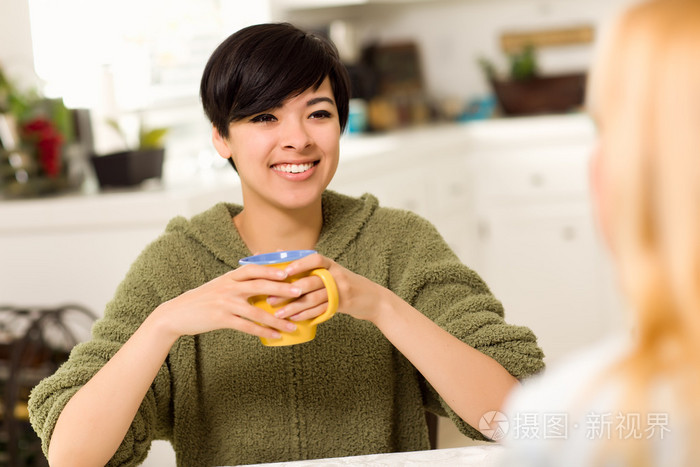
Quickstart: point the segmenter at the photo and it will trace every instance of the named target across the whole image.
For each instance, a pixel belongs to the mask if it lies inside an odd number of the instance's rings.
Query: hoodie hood
[[[220,203],[188,220],[183,217],[177,217],[168,224],[166,232],[180,234],[200,244],[218,259],[233,268],[239,267],[238,261],[242,258],[253,254],[243,241],[232,220],[244,207],[240,205],[229,203]],[[323,226],[315,250],[332,260],[336,261],[354,238],[355,239],[378,206],[378,201],[374,196],[367,194],[355,199],[326,189],[322,196]]]

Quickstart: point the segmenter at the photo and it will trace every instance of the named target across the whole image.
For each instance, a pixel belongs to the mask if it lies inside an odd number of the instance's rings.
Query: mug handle
[[[323,313],[312,320],[309,324],[314,325],[324,322],[331,318],[336,312],[338,308],[339,296],[336,283],[330,272],[324,268],[319,268],[311,271],[309,275],[316,275],[322,280],[326,289],[328,297],[328,304],[327,308]]]

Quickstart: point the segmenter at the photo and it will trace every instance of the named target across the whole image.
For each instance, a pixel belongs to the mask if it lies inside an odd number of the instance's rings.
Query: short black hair
[[[341,134],[347,123],[350,92],[350,84],[347,70],[340,59],[336,48],[330,40],[304,31],[288,23],[266,23],[246,27],[232,34],[217,47],[206,64],[200,84],[200,96],[205,113],[222,137],[228,137],[229,124],[260,112],[281,106],[286,99],[300,94],[310,88],[317,89],[327,76],[330,80],[339,116]]]

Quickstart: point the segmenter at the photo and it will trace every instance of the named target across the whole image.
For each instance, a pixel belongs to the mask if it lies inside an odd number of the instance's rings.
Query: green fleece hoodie
[[[417,371],[372,324],[340,313],[319,327],[315,341],[288,347],[263,347],[258,338],[229,329],[178,338],[152,384],[122,444],[109,465],[136,465],[146,457],[152,439],[168,439],[175,449],[179,466],[206,466],[269,462],[426,449],[429,445],[424,409],[450,417],[463,433],[480,439],[480,434],[456,416]],[[323,226],[316,250],[350,270],[388,288],[461,340],[499,361],[512,374],[521,379],[543,368],[543,356],[530,329],[504,323],[502,307],[477,275],[461,263],[431,224],[410,212],[379,207],[376,198],[367,194],[358,199],[327,191],[323,195]],[[30,402],[30,418],[46,452],[52,431],[64,405],[110,358],[158,305],[238,267],[238,260],[251,254],[241,239],[231,220],[243,207],[221,203],[189,220],[173,218],[165,233],[143,251],[108,304],[103,318],[94,325],[92,340],[75,347],[68,362],[33,390]]]

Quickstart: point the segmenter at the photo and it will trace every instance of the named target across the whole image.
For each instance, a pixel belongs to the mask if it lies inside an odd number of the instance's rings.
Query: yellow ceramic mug
[[[328,307],[321,315],[309,320],[295,321],[297,329],[291,332],[280,332],[282,337],[278,339],[260,338],[263,344],[267,346],[282,346],[298,344],[310,341],[315,338],[317,325],[328,320],[336,313],[338,306],[338,293],[336,284],[330,272],[323,267],[289,277],[284,282],[293,282],[303,277],[314,275],[318,276],[323,281],[328,297]],[[317,252],[310,250],[291,250],[257,255],[244,258],[239,261],[240,265],[253,264],[259,264],[284,269],[287,265],[296,260]],[[290,301],[286,301],[273,307],[267,301],[268,296],[264,295],[250,297],[249,302],[255,306],[273,314]]]

